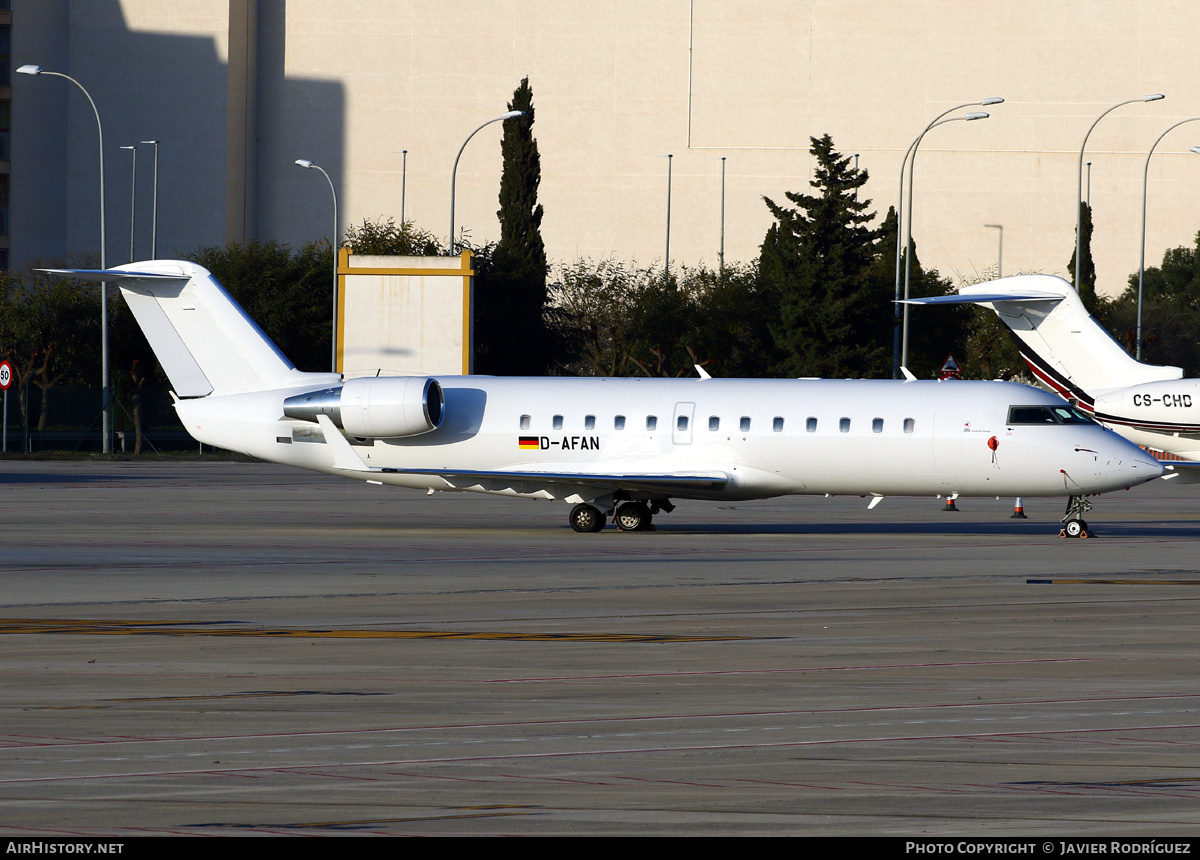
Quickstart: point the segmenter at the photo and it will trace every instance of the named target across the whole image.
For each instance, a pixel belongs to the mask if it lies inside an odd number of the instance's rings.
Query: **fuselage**
[[[583,479],[573,488],[507,481],[452,485],[435,474],[407,474],[402,470],[537,472],[673,474],[722,473],[729,477],[722,489],[671,493],[678,498],[739,499],[795,494],[1060,496],[1094,494],[1128,487],[1162,475],[1162,467],[1135,446],[1094,422],[1013,423],[1011,406],[1063,407],[1061,398],[1027,386],[1002,382],[851,380],[786,380],[437,377],[445,396],[445,417],[434,431],[386,440],[348,437],[357,455],[376,470],[367,479],[421,489],[462,489],[543,498],[589,499],[604,496],[605,488]],[[320,425],[283,416],[283,399],[329,384],[323,374],[310,386],[181,400],[176,406],[185,428],[201,442],[244,452],[271,461],[340,475]]]

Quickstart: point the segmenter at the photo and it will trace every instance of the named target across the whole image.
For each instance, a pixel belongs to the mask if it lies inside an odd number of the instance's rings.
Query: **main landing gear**
[[[1074,495],[1069,498],[1065,514],[1062,518],[1063,526],[1060,532],[1060,537],[1081,538],[1087,538],[1091,536],[1086,522],[1083,518],[1084,514],[1092,508],[1091,504],[1084,496]]]
[[[667,499],[656,499],[649,502],[635,501],[625,501],[616,508],[614,520],[619,530],[628,532],[653,530],[652,517],[659,512],[670,512],[675,506]],[[592,505],[584,503],[576,505],[571,510],[569,521],[573,530],[580,533],[599,532],[604,528],[606,517],[600,510]]]
[[[596,508],[587,504],[578,504],[572,508],[569,518],[572,529],[579,533],[601,532],[605,525],[605,516]]]

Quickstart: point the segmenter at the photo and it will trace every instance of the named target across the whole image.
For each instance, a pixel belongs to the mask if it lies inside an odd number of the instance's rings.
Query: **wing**
[[[446,482],[448,489],[461,489],[478,486],[488,489],[507,489],[515,484],[548,485],[601,488],[607,491],[620,490],[667,495],[702,492],[720,492],[730,483],[730,476],[723,472],[661,473],[558,471],[518,469],[477,470],[445,468],[437,469],[411,469],[368,466],[327,416],[321,413],[317,420],[334,455],[334,468],[349,472],[435,476]]]

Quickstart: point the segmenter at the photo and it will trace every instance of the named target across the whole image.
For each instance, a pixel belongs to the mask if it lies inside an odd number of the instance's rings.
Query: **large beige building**
[[[827,133],[872,176],[866,191],[880,215],[897,199],[901,156],[923,127],[945,109],[993,95],[1006,98],[984,122],[950,122],[927,135],[916,164],[914,233],[922,260],[948,274],[974,275],[996,265],[1002,224],[1004,271],[1064,272],[1073,249],[1078,150],[1090,124],[1112,104],[1158,91],[1167,99],[1118,107],[1096,126],[1087,146],[1100,289],[1115,293],[1137,267],[1145,153],[1170,124],[1200,115],[1198,17],[1194,4],[1164,0],[1012,0],[595,0],[589,3],[501,0],[13,0],[11,61],[69,73],[90,90],[104,123],[108,263],[128,257],[132,155],[119,146],[159,140],[158,256],[249,237],[298,244],[330,234],[333,219],[329,188],[320,175],[293,165],[304,157],[326,168],[338,189],[341,226],[402,213],[442,238],[449,232],[451,168],[460,145],[480,123],[501,113],[522,76],[531,79],[542,164],[543,235],[552,260],[611,257],[646,265],[662,260],[667,240],[668,153],[672,155],[670,254],[675,264],[716,263],[721,237],[721,169],[725,166],[725,259],[752,260],[770,220],[761,198],[806,189],[813,170],[808,137]],[[96,122],[81,94],[61,78],[13,76],[9,226],[12,264],[99,248]],[[1200,141],[1199,123],[1180,127],[1161,141],[1150,164],[1147,258],[1156,263],[1167,247],[1190,243],[1200,225],[1200,158],[1188,150]],[[472,139],[458,168],[456,220],[476,242],[496,238],[500,126],[492,124]],[[151,146],[138,154],[136,257],[150,255]]]

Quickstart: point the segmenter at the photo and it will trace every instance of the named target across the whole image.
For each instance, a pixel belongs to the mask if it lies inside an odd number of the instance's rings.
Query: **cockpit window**
[[[1057,423],[1051,410],[1044,406],[1012,406],[1009,411],[1008,424],[1053,424]]]
[[[1088,416],[1076,408],[1064,405],[1051,407],[1045,406],[1014,406],[1010,407],[1007,423],[1011,425],[1052,424],[1068,424],[1073,425],[1094,423]]]
[[[1077,408],[1069,406],[1053,407],[1054,413],[1060,422],[1064,424],[1094,424],[1095,422],[1088,416]]]

